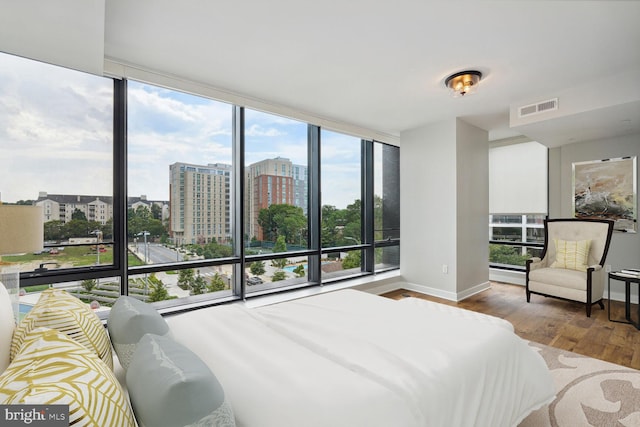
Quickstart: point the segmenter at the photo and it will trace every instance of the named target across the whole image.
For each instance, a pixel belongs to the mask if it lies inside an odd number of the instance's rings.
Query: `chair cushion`
[[[38,301],[15,329],[11,346],[10,355],[12,360],[19,351],[27,334],[32,330],[39,327],[47,327],[64,333],[81,344],[101,358],[109,368],[113,370],[113,360],[111,344],[106,330],[101,321],[87,304],[63,290],[50,288],[42,292]]]
[[[561,287],[582,290],[586,290],[587,279],[586,278],[586,272],[576,270],[555,268],[539,268],[541,269],[532,270],[529,274],[529,278],[530,282],[536,282]]]
[[[587,263],[591,241],[591,240],[570,241],[558,239],[553,239],[556,251],[556,260],[551,265],[552,268],[568,269],[582,271],[586,271],[588,266]]]

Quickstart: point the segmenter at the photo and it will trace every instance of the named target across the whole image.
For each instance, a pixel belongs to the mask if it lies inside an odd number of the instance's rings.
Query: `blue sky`
[[[0,54],[0,198],[6,202],[37,198],[39,191],[57,194],[111,195],[112,80],[6,55]],[[232,105],[132,81],[128,84],[128,188],[130,196],[146,195],[150,200],[168,200],[169,165],[176,162],[203,164],[232,162]],[[307,123],[247,109],[245,118],[246,138],[246,164],[279,156],[288,158],[295,164],[307,165]],[[359,138],[323,130],[322,139],[322,173],[323,203],[343,208],[360,196],[360,151]]]

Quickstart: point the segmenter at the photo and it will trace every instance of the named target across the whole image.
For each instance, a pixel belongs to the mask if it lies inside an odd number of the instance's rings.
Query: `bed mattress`
[[[174,338],[191,349],[204,360],[221,382],[234,409],[237,425],[246,427],[327,426],[363,427],[462,426],[515,426],[533,410],[552,400],[554,396],[553,381],[542,358],[514,333],[511,324],[501,319],[422,300],[411,298],[397,301],[354,290],[343,290],[248,310],[242,303],[220,306],[167,317]]]

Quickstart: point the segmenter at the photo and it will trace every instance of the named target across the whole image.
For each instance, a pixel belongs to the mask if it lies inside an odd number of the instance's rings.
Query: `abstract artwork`
[[[623,157],[603,160],[573,163],[573,216],[577,218],[609,219],[615,221],[614,230],[622,232],[637,232],[637,201],[636,184],[637,180],[636,157]]]

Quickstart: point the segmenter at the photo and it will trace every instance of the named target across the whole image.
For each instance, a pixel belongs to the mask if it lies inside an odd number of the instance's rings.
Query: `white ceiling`
[[[523,134],[550,146],[640,132],[640,1],[451,1],[399,0],[390,1],[338,0],[307,1],[271,0],[219,1],[206,0],[106,0],[104,54],[109,60],[160,72],[332,120],[343,122],[397,137],[403,131],[456,116],[488,131],[491,141]],[[510,108],[558,96],[560,109],[548,121],[540,114],[536,122],[510,128]],[[476,94],[463,98],[452,98],[443,85],[447,75],[466,69],[476,69],[485,74]]]

